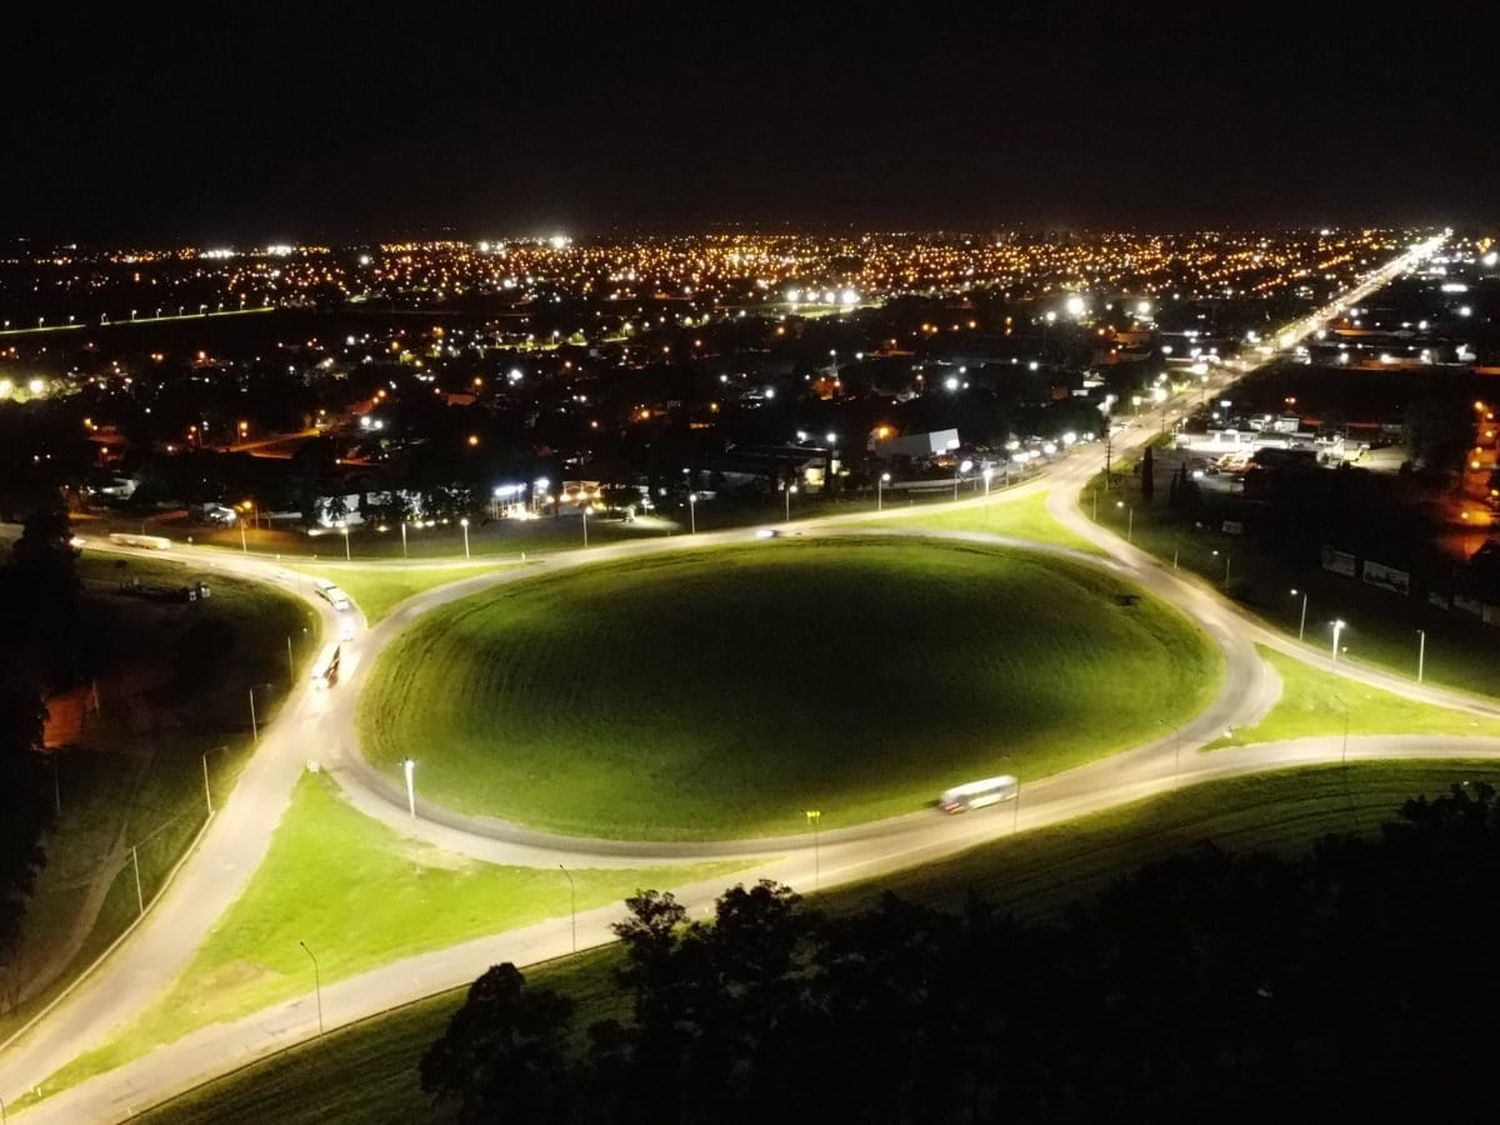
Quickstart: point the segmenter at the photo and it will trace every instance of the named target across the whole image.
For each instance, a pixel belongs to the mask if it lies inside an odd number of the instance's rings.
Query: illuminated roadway
[[[407,813],[404,790],[365,763],[354,742],[354,711],[359,688],[376,654],[418,616],[457,598],[500,584],[600,562],[746,541],[746,529],[557,552],[530,565],[440,586],[405,601],[374,629],[358,628],[340,687],[331,693],[296,687],[191,856],[139,925],[107,959],[0,1055],[0,1094],[8,1103],[88,1049],[100,1045],[171,983],[259,867],[301,772],[312,761],[329,770],[354,806],[400,832],[450,851],[495,862],[548,868],[659,865],[739,855],[747,859],[744,871],[674,891],[697,914],[729,884],[763,876],[809,890],[909,867],[1021,830],[1040,828],[1189,784],[1280,767],[1351,759],[1500,757],[1500,740],[1453,736],[1320,737],[1198,754],[1197,749],[1230,728],[1252,724],[1275,702],[1280,686],[1253,649],[1259,643],[1327,668],[1327,651],[1290,640],[1237,609],[1197,578],[1175,573],[1083,517],[1074,504],[1079,488],[1102,468],[1103,450],[1093,447],[1061,460],[1040,478],[995,495],[927,507],[923,511],[959,510],[1047,491],[1049,508],[1066,526],[1109,551],[1108,557],[977,533],[937,533],[898,526],[907,509],[887,510],[892,527],[869,526],[883,517],[867,512],[791,524],[803,536],[914,534],[1022,547],[1105,569],[1174,603],[1201,625],[1225,655],[1225,679],[1219,694],[1201,714],[1149,744],[1054,776],[1024,782],[1020,802],[953,819],[925,812],[822,834],[815,849],[809,836],[715,844],[591,841],[542,833],[494,820],[465,817],[420,802],[415,821]],[[317,1033],[314,997],[309,994],[229,1023],[207,1027],[45,1100],[25,1114],[24,1121],[116,1121],[219,1073]],[[398,961],[322,988],[323,1019],[329,1028],[471,980],[495,962],[534,963],[572,950],[570,919],[565,916]],[[308,581],[259,556],[195,551],[195,563],[291,587],[315,605],[334,636],[334,612],[311,593]],[[1494,718],[1500,707],[1383,672],[1341,664],[1339,674],[1411,698]],[[1315,317],[1300,322],[1290,346],[1342,306],[1363,299],[1407,265],[1406,254]],[[577,915],[579,948],[606,942],[620,906],[613,904]],[[1150,426],[1123,430],[1114,439],[1114,455],[1130,457],[1157,431]],[[1213,393],[1248,369],[1236,361],[1208,380]]]

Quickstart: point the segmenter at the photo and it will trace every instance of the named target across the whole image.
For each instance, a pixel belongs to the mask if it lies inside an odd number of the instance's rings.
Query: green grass
[[[569,911],[569,882],[556,868],[507,867],[471,860],[402,837],[349,807],[326,776],[303,777],[266,858],[242,896],[218,923],[192,961],[173,984],[109,1043],[76,1059],[43,1083],[43,1094],[54,1093],[209,1024],[231,1020],[310,991],[312,983],[308,957],[298,943],[305,942],[318,956],[324,986],[403,957],[520,927]],[[733,872],[747,861],[726,861],[640,870],[572,869],[580,911],[606,904],[646,887],[680,885]]]
[[[312,577],[328,578],[340,586],[364,614],[368,624],[373,625],[388,614],[391,609],[411,596],[435,587],[478,575],[501,571],[522,564],[509,560],[484,563],[404,568],[394,564],[362,565],[336,562],[326,566],[296,565],[288,568]]]
[[[885,517],[862,526],[877,527],[913,526],[948,531],[968,531],[1007,536],[1068,547],[1100,555],[1100,549],[1059,522],[1046,507],[1048,492],[1030,492],[1014,498],[997,492],[987,504],[957,511],[927,512],[918,507],[894,517]]]
[[[1221,676],[1219,652],[1179,612],[1149,597],[1122,607],[1113,596],[1134,589],[1092,569],[1018,551],[928,540],[847,540],[767,543],[639,560],[507,585],[438,609],[398,640],[376,665],[360,712],[362,745],[373,762],[394,773],[412,755],[423,795],[467,812],[492,814],[563,832],[638,838],[693,838],[782,834],[803,829],[802,809],[820,808],[827,828],[920,809],[948,785],[1003,772],[1039,777],[1148,740],[1211,700]]]
[[[1331,640],[1330,623],[1337,618],[1348,622],[1340,637],[1347,650],[1341,659],[1415,678],[1418,655],[1418,629],[1426,632],[1425,680],[1429,683],[1479,695],[1500,697],[1500,660],[1494,659],[1500,632],[1461,610],[1436,608],[1421,597],[1403,597],[1324,570],[1315,563],[1280,558],[1251,537],[1223,534],[1211,513],[1197,513],[1201,528],[1194,528],[1192,515],[1174,517],[1167,507],[1165,474],[1159,467],[1154,502],[1142,504],[1136,478],[1116,476],[1109,491],[1100,494],[1097,522],[1124,537],[1128,511],[1115,505],[1121,498],[1134,507],[1133,543],[1170,566],[1175,558],[1182,570],[1198,574],[1220,590],[1225,590],[1225,561],[1230,563],[1228,594],[1271,626],[1295,637],[1299,629],[1302,591],[1308,592],[1307,641],[1326,650]],[[1080,498],[1080,509],[1092,516],[1090,492],[1086,488]]]
[[[1321,670],[1276,651],[1261,646],[1261,655],[1282,680],[1284,693],[1260,724],[1235,731],[1231,736],[1215,741],[1213,748],[1344,733],[1346,718],[1349,735],[1392,734],[1432,734],[1500,737],[1500,721],[1419,702]]]
[[[1134,866],[1210,841],[1231,850],[1303,851],[1324,834],[1339,831],[1370,832],[1394,815],[1401,802],[1419,793],[1438,794],[1458,780],[1481,780],[1500,785],[1497,765],[1423,762],[1320,767],[1213,782],[978,848],[945,861],[818,896],[817,906],[836,910],[862,907],[885,889],[937,907],[958,908],[971,891],[1027,916],[1046,915],[1107,885]],[[276,1121],[282,1125],[445,1121],[420,1091],[416,1075],[417,1062],[464,998],[462,989],[431,997],[274,1056],[196,1089],[145,1115],[150,1125],[163,1125],[210,1120],[231,1125]],[[562,990],[579,1001],[579,1023],[621,1015],[621,998],[607,975],[620,956],[617,948],[606,948],[526,971],[529,982]]]
[[[99,677],[101,714],[86,721],[74,746],[54,755],[62,810],[45,843],[48,861],[27,910],[22,951],[24,963],[37,964],[78,933],[82,943],[50,986],[0,1018],[0,1035],[18,1026],[109,945],[138,915],[136,887],[127,847],[136,844],[143,894],[149,903],[206,818],[203,767],[205,753],[216,803],[226,799],[251,750],[247,692],[255,684],[262,722],[271,719],[292,678],[287,658],[288,637],[299,660],[312,650],[313,614],[300,601],[263,585],[217,574],[207,575],[213,597],[193,604],[146,601],[117,594],[122,579],[179,584],[203,572],[166,560],[115,560],[87,554],[78,562],[91,626],[117,654]],[[172,676],[174,648],[195,624],[218,630],[217,642],[193,661],[194,684],[186,686]],[[121,678],[155,668],[164,682],[136,694],[136,702],[128,704],[119,692]],[[90,883],[106,880],[108,888],[91,919],[85,906]]]

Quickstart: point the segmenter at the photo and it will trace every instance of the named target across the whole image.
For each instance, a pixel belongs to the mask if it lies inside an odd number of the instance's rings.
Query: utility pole
[[[324,1035],[324,1027],[323,1010],[321,1000],[321,989],[319,968],[317,959],[305,942],[299,940],[299,944],[307,954],[313,963],[315,979],[315,992],[317,1008],[319,1036]]]
[[[572,935],[572,950],[575,955],[578,949],[577,942],[576,915],[576,888],[574,878],[564,865],[558,864],[559,868],[568,879],[570,890],[570,911]]]
[[[812,830],[814,842],[814,860],[815,892],[819,890],[820,885],[819,827],[822,814],[821,810],[806,810],[805,815]]]

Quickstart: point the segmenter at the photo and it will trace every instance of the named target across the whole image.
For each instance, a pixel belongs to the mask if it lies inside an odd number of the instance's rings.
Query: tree
[[[575,1088],[570,1077],[567,1044],[573,1020],[574,1002],[549,990],[527,989],[524,976],[510,962],[488,969],[470,988],[465,1002],[452,1017],[443,1035],[424,1053],[420,1065],[421,1086],[426,1094],[458,1102],[458,1120],[465,1122],[566,1120],[571,1114]]]
[[[5,780],[0,786],[0,961],[9,961],[19,944],[26,904],[46,859],[40,842],[51,821],[53,806],[46,789],[48,769],[42,755],[45,708],[37,688],[18,677],[0,676],[0,777]]]

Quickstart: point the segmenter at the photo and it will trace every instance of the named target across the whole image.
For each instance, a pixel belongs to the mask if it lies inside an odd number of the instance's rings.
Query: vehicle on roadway
[[[337,683],[341,656],[341,646],[337,643],[331,643],[324,646],[313,666],[311,679],[314,686],[320,688],[331,687]]]
[[[351,602],[347,595],[334,583],[328,579],[314,578],[313,585],[319,595],[329,602],[335,610],[343,611],[351,608]]]
[[[938,805],[945,813],[954,814],[1014,799],[1019,796],[1019,783],[1017,777],[1010,775],[1002,776],[971,782],[945,790],[939,797]]]
[[[165,537],[139,534],[114,532],[109,534],[109,541],[113,544],[117,545],[159,550],[168,550],[171,546],[171,541]]]

